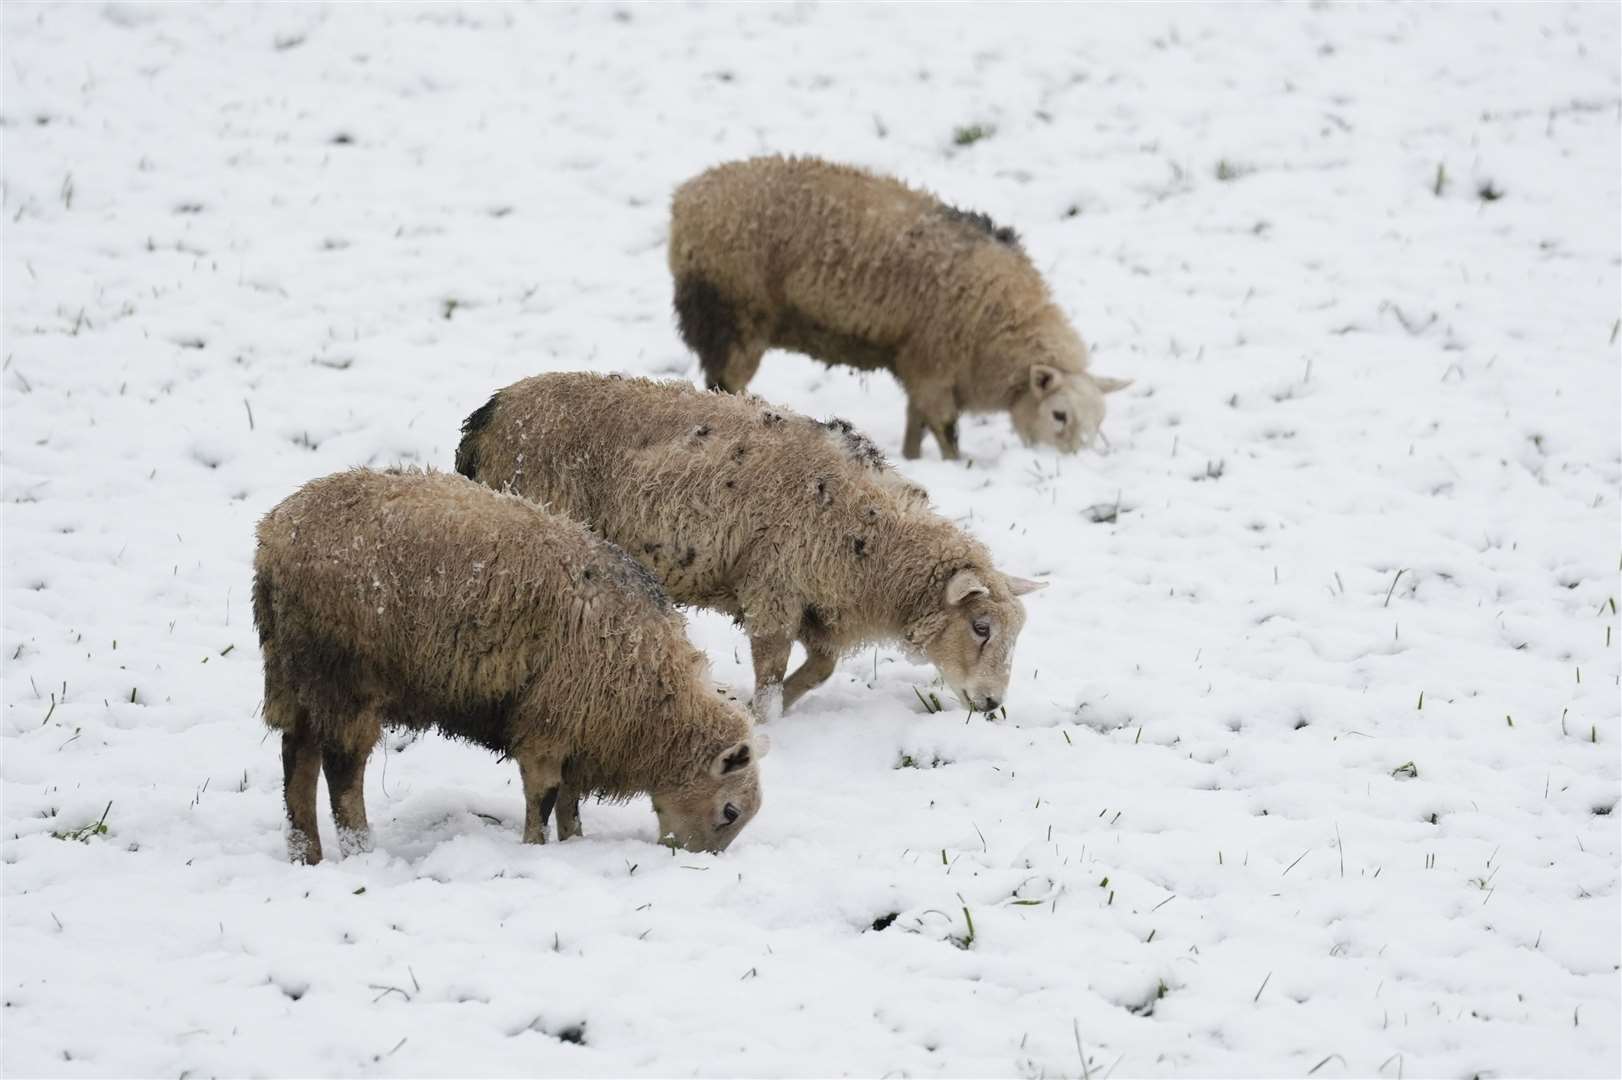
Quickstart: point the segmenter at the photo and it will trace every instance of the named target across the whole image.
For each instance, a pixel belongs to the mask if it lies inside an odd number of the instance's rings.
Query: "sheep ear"
[[[753,749],[750,741],[746,740],[729,747],[718,754],[712,763],[711,770],[712,775],[718,778],[749,766],[753,759]]]
[[[1047,365],[1037,364],[1031,367],[1029,374],[1029,380],[1032,391],[1040,395],[1045,394],[1052,390],[1063,377],[1063,373],[1057,369]]]
[[[945,599],[948,607],[955,606],[975,596],[986,594],[990,591],[973,570],[965,569],[956,573],[947,584]]]
[[[1103,394],[1113,393],[1133,385],[1134,380],[1130,378],[1125,379],[1105,376],[1094,376],[1093,380]]]
[[[1004,576],[1010,590],[1014,596],[1021,596],[1047,588],[1050,582],[1027,579],[1012,575],[1006,574]]]

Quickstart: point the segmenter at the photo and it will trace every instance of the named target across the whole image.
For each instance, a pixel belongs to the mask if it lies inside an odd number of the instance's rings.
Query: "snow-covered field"
[[[4,5],[4,835],[3,1072],[9,1076],[620,1074],[1617,1076],[1619,1023],[1619,304],[1622,15],[1610,5],[1185,7],[122,6]],[[965,424],[965,462],[901,465],[1017,572],[1053,583],[1031,599],[1006,719],[923,711],[932,673],[886,648],[849,657],[829,684],[773,725],[764,811],[722,857],[660,849],[648,803],[586,807],[584,841],[525,848],[516,767],[436,737],[391,740],[367,776],[377,851],[307,869],[285,863],[279,751],[256,717],[262,683],[247,588],[255,519],[306,479],[361,462],[449,465],[460,420],[495,388],[534,371],[580,368],[695,377],[671,318],[662,239],[673,185],[714,162],[768,150],[812,152],[892,171],[1017,227],[1107,373],[1139,380],[1111,401],[1110,452],[1062,459],[1020,447],[1002,416]],[[753,389],[796,410],[850,417],[898,458],[903,399],[896,385],[774,353]],[[694,613],[690,630],[727,684],[749,689],[745,641],[724,619]]]

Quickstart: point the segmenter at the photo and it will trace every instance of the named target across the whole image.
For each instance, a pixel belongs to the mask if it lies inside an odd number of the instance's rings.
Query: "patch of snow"
[[[1618,797],[1619,271],[1619,14],[1616,5],[1199,7],[391,6],[11,5],[4,6],[4,238],[3,1071],[10,1075],[1145,1075],[1595,1075],[1622,1073]],[[1005,717],[925,712],[933,672],[890,648],[858,654],[772,726],[763,811],[723,857],[659,848],[648,802],[583,807],[585,839],[526,848],[516,767],[440,737],[386,739],[366,776],[374,848],[308,868],[287,864],[278,742],[265,736],[249,591],[254,521],[305,480],[358,464],[450,465],[461,419],[517,377],[573,367],[695,378],[698,366],[675,335],[662,245],[670,190],[714,162],[772,150],[816,153],[896,173],[1016,228],[1107,373],[1138,380],[1111,400],[1109,453],[1065,458],[1020,447],[1005,416],[965,419],[960,464],[927,457],[900,467],[1019,573],[1052,582],[1031,598]],[[895,383],[773,353],[751,389],[794,410],[847,417],[898,459],[904,401]],[[724,618],[695,613],[690,632],[738,697],[752,691],[746,642]]]

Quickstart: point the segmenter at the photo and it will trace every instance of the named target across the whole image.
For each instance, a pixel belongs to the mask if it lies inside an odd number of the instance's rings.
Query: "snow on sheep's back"
[[[1619,1061],[1618,578],[1619,15],[1616,6],[1175,8],[619,7],[8,6],[4,7],[4,838],[3,1070],[8,1074],[1617,1075]],[[367,776],[376,851],[309,869],[285,862],[278,745],[264,736],[248,581],[255,519],[308,478],[360,463],[450,465],[460,421],[498,387],[537,371],[585,368],[695,378],[673,324],[662,240],[672,188],[715,162],[771,150],[822,154],[894,173],[1014,228],[1106,371],[1138,380],[1111,400],[1108,453],[1066,458],[1021,447],[1001,415],[965,421],[962,462],[904,465],[1013,572],[1053,583],[1031,597],[1005,716],[932,715],[930,671],[885,648],[855,656],[772,727],[763,812],[724,857],[657,848],[646,804],[586,806],[584,841],[524,848],[516,769],[459,743],[392,736]],[[898,458],[904,397],[891,381],[779,356],[750,387],[803,413],[847,416]],[[689,628],[726,686],[749,693],[745,643],[724,619],[697,613]]]

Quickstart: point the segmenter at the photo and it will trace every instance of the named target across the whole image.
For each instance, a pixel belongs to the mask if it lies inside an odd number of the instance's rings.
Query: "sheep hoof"
[[[287,834],[287,846],[289,861],[295,864],[315,865],[321,861],[321,850],[318,838],[313,838],[300,829],[290,829]]]
[[[345,858],[355,855],[365,854],[373,850],[373,844],[370,829],[356,829],[339,827],[337,832],[340,854]]]
[[[781,716],[783,709],[783,693],[781,684],[773,684],[757,691],[750,702],[750,710],[757,724],[768,723]]]

